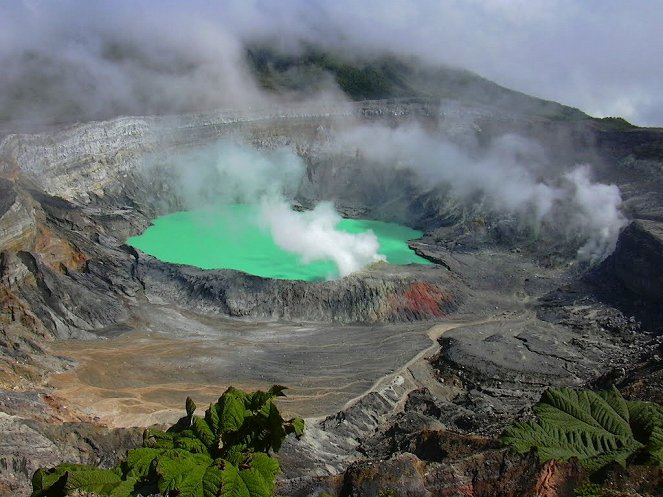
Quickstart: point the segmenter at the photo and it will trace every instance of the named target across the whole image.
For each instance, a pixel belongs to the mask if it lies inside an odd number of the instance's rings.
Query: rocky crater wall
[[[266,279],[228,270],[205,271],[188,266],[166,265],[152,258],[140,255],[138,271],[146,287],[148,295],[175,302],[200,312],[258,319],[284,319],[288,320],[358,322],[399,322],[442,319],[453,313],[463,301],[465,284],[444,267],[389,266],[382,263],[339,280],[313,283]]]

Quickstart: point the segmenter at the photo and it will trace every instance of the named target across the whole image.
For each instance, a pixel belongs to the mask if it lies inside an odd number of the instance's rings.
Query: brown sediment
[[[230,384],[248,390],[265,389],[275,383],[288,385],[287,397],[280,404],[284,413],[316,417],[339,411],[349,400],[360,397],[379,383],[381,379],[391,377],[403,367],[429,350],[431,343],[441,332],[457,325],[406,327],[400,326],[370,327],[315,327],[280,325],[275,329],[256,329],[237,322],[232,330],[219,331],[216,337],[189,335],[176,337],[156,332],[132,332],[100,341],[59,341],[48,346],[51,353],[68,357],[77,362],[77,366],[65,372],[50,376],[49,386],[53,388],[53,394],[111,427],[140,426],[173,421],[182,415],[184,398],[191,396],[201,407],[217,399]],[[180,323],[176,316],[174,327]]]
[[[60,271],[69,270],[80,271],[85,265],[87,259],[84,254],[69,242],[58,237],[50,230],[42,226],[38,227],[34,250],[41,256],[42,261],[55,271]]]
[[[418,319],[443,318],[451,308],[452,310],[455,304],[453,295],[450,291],[435,284],[424,282],[415,282],[410,284],[401,292],[397,293],[391,297],[390,302],[393,315],[406,315]]]
[[[437,317],[441,317],[444,315],[443,306],[451,301],[451,297],[448,291],[429,283],[418,282],[410,284],[403,295],[410,309],[416,312]]]
[[[113,427],[134,426],[145,426],[156,423],[169,422],[181,416],[184,399],[191,395],[201,406],[216,399],[229,385],[220,378],[202,378],[192,372],[185,372],[192,367],[185,360],[205,354],[201,347],[184,340],[150,334],[141,334],[140,338],[132,334],[99,342],[79,341],[57,342],[51,346],[52,353],[65,355],[79,364],[69,371],[51,376],[49,385],[54,388],[57,396],[83,409],[89,414],[98,417],[101,422]],[[257,388],[257,385],[236,385],[245,388]]]

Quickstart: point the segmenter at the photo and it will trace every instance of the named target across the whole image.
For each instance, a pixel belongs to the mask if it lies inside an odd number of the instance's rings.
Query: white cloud
[[[88,114],[111,112],[130,113],[230,105],[238,106],[264,98],[250,81],[240,61],[242,42],[269,37],[275,45],[296,46],[298,40],[315,40],[332,47],[343,47],[346,52],[385,50],[414,54],[435,63],[446,63],[470,69],[505,86],[573,106],[597,115],[619,115],[643,125],[663,125],[663,35],[663,5],[660,0],[600,0],[580,2],[573,0],[419,0],[367,0],[360,2],[345,0],[227,0],[219,3],[196,0],[190,2],[131,0],[109,2],[74,0],[59,2],[27,1],[5,4],[0,19],[0,108],[11,109],[13,90],[35,86],[35,74],[41,72],[53,88],[41,88],[61,95],[59,106],[50,109],[36,101],[34,109],[22,109],[26,115],[50,111],[61,114],[63,107],[77,105]],[[136,52],[118,61],[108,57],[108,42]]]

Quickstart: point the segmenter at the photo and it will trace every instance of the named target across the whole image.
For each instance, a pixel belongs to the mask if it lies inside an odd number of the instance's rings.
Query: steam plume
[[[582,233],[587,233],[588,241],[578,251],[579,258],[594,263],[603,259],[613,252],[620,230],[626,223],[626,219],[620,209],[622,202],[620,192],[617,186],[590,182],[590,166],[582,165],[567,173],[564,178],[571,183],[572,187],[570,194],[573,205],[578,208],[570,222]]]
[[[617,186],[591,182],[588,165],[577,166],[565,171],[548,163],[543,148],[533,141],[517,135],[504,135],[492,141],[485,150],[467,151],[441,137],[425,132],[420,126],[410,125],[393,128],[377,125],[357,127],[340,133],[337,138],[338,147],[355,150],[366,159],[389,167],[406,168],[414,172],[422,191],[441,185],[450,185],[455,197],[469,199],[479,192],[498,211],[516,213],[538,223],[546,220],[565,230],[569,236],[583,239],[583,245],[578,252],[578,258],[593,263],[603,259],[613,250],[620,230],[627,222],[620,210],[621,196]]]
[[[377,237],[371,232],[356,234],[345,233],[336,228],[341,219],[331,203],[323,202],[312,210],[302,213],[293,211],[288,200],[294,195],[306,169],[302,159],[286,147],[271,151],[260,151],[248,145],[235,142],[223,141],[218,143],[171,157],[169,165],[175,173],[175,183],[188,208],[200,208],[229,203],[243,203],[260,206],[260,224],[269,230],[275,243],[284,250],[299,255],[303,263],[321,260],[331,260],[336,264],[339,276],[343,277],[373,262],[385,259],[377,253],[379,248]]]
[[[302,213],[293,212],[288,204],[282,200],[274,200],[264,199],[262,205],[262,217],[268,224],[274,241],[283,249],[301,256],[301,260],[305,263],[321,260],[333,260],[337,266],[340,276],[346,276],[373,262],[386,259],[378,254],[379,244],[376,236],[371,232],[356,234],[350,234],[336,229],[341,218],[330,202],[319,203],[313,210]]]

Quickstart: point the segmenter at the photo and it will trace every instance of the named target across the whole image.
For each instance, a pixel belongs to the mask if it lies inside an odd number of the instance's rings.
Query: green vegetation
[[[331,77],[341,90],[352,100],[405,99],[450,99],[462,102],[490,105],[508,111],[567,121],[588,119],[587,115],[577,109],[510,90],[469,71],[445,66],[432,67],[415,59],[385,55],[362,58],[352,57],[336,52],[330,52],[310,44],[297,54],[286,54],[265,46],[254,46],[249,49],[247,55],[248,62],[261,86],[265,89],[279,93],[295,91],[312,92],[324,88]]]
[[[637,127],[626,120],[620,117],[607,117],[603,118],[595,119],[599,122],[606,128],[616,130],[623,130],[636,129]]]
[[[274,91],[314,91],[323,86],[328,76],[332,76],[340,88],[352,99],[358,100],[392,98],[413,96],[415,92],[409,87],[404,78],[408,73],[407,66],[393,57],[382,57],[370,62],[350,61],[336,55],[310,47],[302,55],[293,55],[281,54],[265,47],[255,47],[248,52],[249,62],[262,86],[266,89]]]
[[[284,387],[276,385],[266,392],[259,391],[249,394],[231,387],[205,411],[204,417],[194,416],[196,406],[189,397],[186,401],[186,415],[166,431],[145,430],[143,447],[128,451],[126,459],[113,469],[105,469],[73,464],[63,464],[51,469],[40,469],[33,475],[33,497],[60,497],[84,491],[106,496],[126,497],[156,493],[181,497],[271,497],[280,463],[268,453],[278,451],[287,434],[294,433],[298,438],[303,434],[304,422],[301,418],[284,420],[272,400],[283,395]]]
[[[576,488],[574,492],[576,497],[601,497],[602,491],[602,486],[598,484],[590,483],[586,483]]]
[[[641,462],[663,466],[663,406],[647,402],[625,400],[614,386],[610,391],[597,392],[564,388],[553,388],[546,391],[533,410],[539,419],[517,424],[504,431],[501,440],[518,453],[525,453],[535,448],[542,462],[553,459],[565,461],[575,457],[591,473],[613,462],[626,466],[627,462]]]

